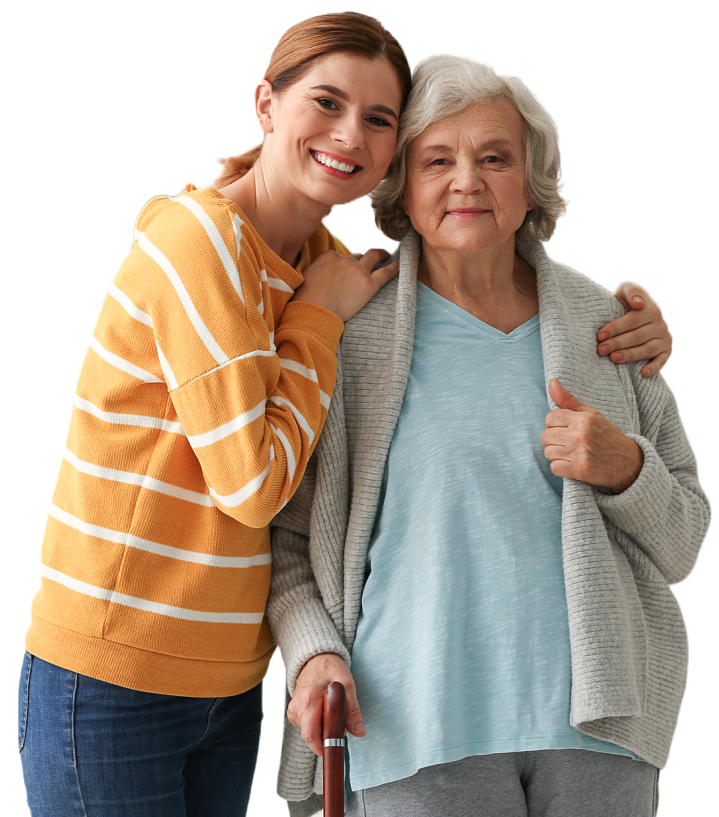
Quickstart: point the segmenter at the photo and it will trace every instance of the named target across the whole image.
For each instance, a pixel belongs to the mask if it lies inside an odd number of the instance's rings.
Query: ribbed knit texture
[[[661,377],[641,378],[641,363],[617,366],[596,354],[596,331],[624,311],[608,292],[579,273],[551,261],[540,243],[519,249],[537,273],[545,380],[554,377],[584,402],[597,409],[636,441],[644,451],[644,465],[637,482],[619,496],[612,496],[583,482],[564,480],[562,537],[572,659],[571,725],[588,734],[623,746],[660,768],[665,765],[685,683],[687,651],[683,620],[668,583],[683,579],[693,565],[709,521],[709,505],[697,481],[695,461],[680,422],[672,394]],[[307,480],[273,524],[273,570],[268,616],[287,666],[289,694],[304,663],[319,652],[335,652],[349,662],[361,605],[366,554],[374,522],[385,463],[400,410],[411,362],[416,298],[416,273],[421,249],[420,238],[411,230],[401,244],[400,274],[348,323],[340,345],[337,390]],[[296,728],[286,724],[278,791],[289,803],[293,817],[311,814],[321,807],[321,767]]]
[[[337,345],[344,325],[337,315],[310,303],[288,303],[310,260],[328,249],[348,253],[321,224],[303,250],[296,270],[270,251],[239,209],[213,189],[150,200],[137,221],[134,245],[109,290],[81,373],[66,451],[50,513],[42,555],[42,588],[35,598],[27,645],[30,652],[59,666],[119,685],[156,693],[204,697],[233,695],[254,687],[264,676],[274,645],[264,612],[270,577],[269,523],[299,485],[327,413],[335,382]]]

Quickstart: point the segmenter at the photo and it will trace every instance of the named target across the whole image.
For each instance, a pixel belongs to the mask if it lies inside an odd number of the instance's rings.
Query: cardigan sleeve
[[[336,653],[349,665],[351,659],[327,611],[312,567],[310,553],[310,522],[316,482],[316,459],[313,455],[301,485],[285,509],[276,517],[271,526],[272,576],[266,611],[275,641],[280,648],[286,668],[288,693],[293,696],[297,677],[306,662],[319,653]]]
[[[595,497],[599,507],[608,519],[630,536],[651,560],[669,583],[681,581],[692,569],[710,520],[710,510],[707,498],[699,485],[696,462],[681,422],[674,397],[662,377],[642,378],[640,364],[632,364],[632,376],[639,412],[641,434],[628,434],[642,449],[644,461],[640,475],[629,488],[617,495],[608,495],[595,488]]]
[[[250,527],[261,528],[268,524],[297,488],[325,420],[335,382],[337,344],[344,328],[340,317],[314,304],[287,302],[303,277],[288,267],[289,284],[273,273],[255,238],[227,208],[182,195],[178,200],[155,201],[137,222],[136,243],[116,279],[115,288],[152,332],[153,382],[162,383],[194,455],[199,462],[211,499],[221,511]],[[125,342],[109,336],[105,340],[117,358],[134,354]],[[282,314],[276,326],[273,314]]]

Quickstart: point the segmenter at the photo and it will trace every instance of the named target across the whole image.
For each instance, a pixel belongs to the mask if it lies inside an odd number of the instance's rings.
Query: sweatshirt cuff
[[[646,438],[632,434],[626,435],[641,448],[644,460],[640,474],[632,485],[620,494],[613,495],[604,493],[595,487],[594,496],[601,511],[620,529],[630,534],[638,534],[654,527],[662,521],[670,503],[673,491],[672,477],[666,466],[657,453],[654,447]]]
[[[310,333],[334,353],[344,330],[344,323],[340,317],[331,311],[312,303],[303,301],[290,301],[285,308],[278,329],[299,331]]]
[[[307,599],[293,604],[291,611],[287,612],[273,628],[273,634],[276,642],[279,646],[286,666],[288,693],[293,696],[298,675],[307,661],[320,653],[335,653],[350,665],[350,656],[342,641],[323,604],[319,599]]]

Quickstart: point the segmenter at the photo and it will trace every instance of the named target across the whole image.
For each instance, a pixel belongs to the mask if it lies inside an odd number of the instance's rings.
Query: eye
[[[329,110],[338,110],[338,106],[334,99],[328,98],[316,98],[316,102],[321,106]]]
[[[485,157],[484,161],[490,164],[494,164],[498,163],[502,161],[501,157],[495,155],[491,155],[486,157]]]
[[[366,121],[373,125],[380,127],[391,127],[390,123],[384,119],[378,116],[369,116]]]
[[[432,160],[430,163],[431,165],[440,166],[446,165],[449,161],[445,158],[439,158]]]

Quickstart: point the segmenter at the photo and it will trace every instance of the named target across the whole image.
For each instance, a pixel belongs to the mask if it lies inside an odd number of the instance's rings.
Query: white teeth
[[[348,174],[352,174],[357,166],[354,165],[343,163],[333,159],[325,154],[312,151],[311,153],[316,160],[324,165]]]

